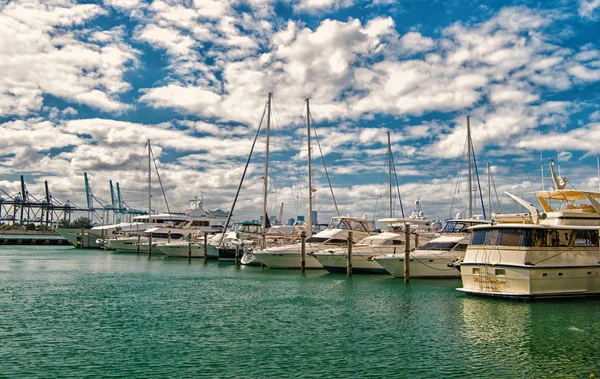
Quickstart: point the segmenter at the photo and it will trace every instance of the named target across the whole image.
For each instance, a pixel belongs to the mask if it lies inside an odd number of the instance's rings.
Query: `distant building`
[[[311,222],[312,220],[312,225],[318,225],[318,212],[316,211],[312,211],[312,217]]]
[[[297,217],[297,221],[300,223],[304,223],[305,219],[305,217],[301,215],[298,215]]]

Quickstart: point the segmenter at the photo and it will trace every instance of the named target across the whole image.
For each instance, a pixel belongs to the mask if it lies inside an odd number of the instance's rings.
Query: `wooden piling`
[[[405,244],[404,265],[404,283],[409,285],[410,263],[410,226],[409,224],[405,224]]]
[[[81,244],[80,248],[84,249],[82,248],[86,247],[84,245],[85,241],[84,243],[85,234],[84,229],[83,227],[81,230]],[[88,244],[89,246],[89,242],[88,240]]]
[[[239,257],[240,247],[239,245],[236,245],[235,254],[235,265],[238,265],[239,261]]]
[[[347,264],[347,276],[350,277],[352,276],[352,247],[353,243],[352,238],[353,233],[352,231],[348,231],[348,241]]]
[[[168,234],[167,238],[168,236],[168,243],[171,243],[171,232],[169,229]]]
[[[207,232],[204,232],[204,261],[206,262],[208,258],[207,241]]]
[[[306,257],[306,233],[307,232],[303,231],[301,233],[301,272],[304,272],[306,263],[305,261]]]
[[[148,247],[148,256],[151,257],[152,251],[152,233],[150,233],[148,238],[148,242],[149,246]]]
[[[416,232],[415,231],[414,238],[415,245],[414,246],[416,250],[419,246],[419,234]]]
[[[139,255],[140,251],[140,249],[141,237],[139,233],[138,235],[136,251],[137,255]]]
[[[191,261],[192,255],[192,241],[191,232],[188,237],[189,237],[188,242],[188,257]],[[170,236],[170,231],[169,234]]]

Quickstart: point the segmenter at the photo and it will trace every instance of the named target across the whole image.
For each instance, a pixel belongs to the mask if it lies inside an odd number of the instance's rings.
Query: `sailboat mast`
[[[313,192],[312,185],[312,179],[311,156],[311,134],[310,113],[309,98],[306,98],[306,121],[307,129],[308,163],[308,205],[309,203],[308,210],[306,232],[307,239],[312,235],[312,196]]]
[[[393,203],[392,199],[393,195],[392,188],[392,165],[391,148],[391,144],[390,131],[387,131],[388,145],[388,158],[389,180],[389,217],[393,219]]]
[[[265,248],[266,231],[268,223],[267,205],[268,185],[269,152],[270,125],[271,117],[271,105],[272,93],[270,92],[268,93],[267,114],[266,137],[265,171],[264,177],[263,204],[263,209],[262,232],[262,247]]]
[[[469,195],[468,218],[473,218],[473,213],[472,209],[473,205],[472,181],[472,162],[471,139],[470,118],[470,114],[467,117],[467,141],[468,163],[468,191]]]
[[[487,162],[488,185],[488,210],[490,214],[490,221],[491,219],[492,209],[492,205],[491,186],[491,167],[489,162]]]
[[[152,215],[151,206],[151,155],[151,144],[149,138],[147,142],[148,146],[148,222],[152,224],[151,213]]]

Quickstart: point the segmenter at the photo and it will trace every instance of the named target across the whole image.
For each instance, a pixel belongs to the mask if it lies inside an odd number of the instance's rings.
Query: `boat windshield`
[[[449,251],[454,249],[461,250],[466,250],[466,244],[460,244],[456,242],[429,242],[424,245],[420,247],[419,246],[419,250],[442,250]]]
[[[468,228],[475,225],[480,225],[480,223],[476,223],[465,221],[447,221],[444,225],[441,231],[443,233],[465,233],[469,232]]]
[[[472,233],[470,240],[470,245],[489,246],[514,246],[537,247],[598,247],[598,230],[570,230],[538,229],[485,229],[483,230],[477,230]]]
[[[337,219],[333,218],[329,223],[327,229],[348,229],[358,231],[374,231],[374,224],[372,221],[364,220],[356,220],[341,218],[343,219]]]
[[[390,238],[383,238],[376,236],[369,236],[371,237],[367,237],[362,240],[358,242],[358,244],[375,245],[403,245],[403,241],[400,238],[402,237]]]

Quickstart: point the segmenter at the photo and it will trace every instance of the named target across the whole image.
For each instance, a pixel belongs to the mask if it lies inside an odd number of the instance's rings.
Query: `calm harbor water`
[[[355,276],[351,278],[323,271],[301,272],[247,267],[237,268],[230,264],[129,255],[48,246],[0,247],[0,377],[234,377],[240,378],[279,377],[340,378],[395,377],[417,378],[434,377],[508,378],[557,377],[588,378],[591,373],[600,374],[600,300],[525,302],[472,298],[454,290],[461,285],[459,280],[412,280],[409,286],[389,276]]]

